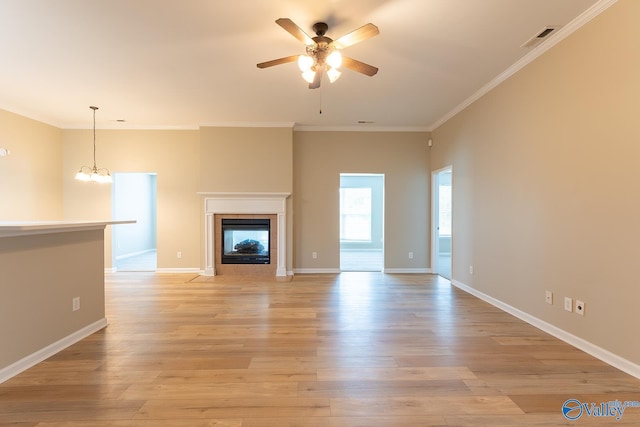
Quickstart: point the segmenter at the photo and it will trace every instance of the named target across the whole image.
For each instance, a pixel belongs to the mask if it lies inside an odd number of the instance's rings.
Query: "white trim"
[[[127,122],[121,122],[113,121],[115,122],[98,124],[96,129],[101,130],[164,130],[187,131],[198,131],[201,127],[196,124],[164,125],[146,125],[134,124]],[[82,123],[66,123],[56,127],[63,129],[82,130],[89,130],[93,128],[85,122]]]
[[[129,258],[134,257],[156,251],[156,249],[147,249],[141,251],[133,252],[121,255],[114,257],[117,259],[115,260],[120,260]]]
[[[292,271],[296,274],[336,274],[353,272],[354,271],[345,270],[343,271],[339,269],[333,268],[296,268]],[[386,268],[381,272],[384,274],[430,274],[432,269],[428,268]]]
[[[0,384],[43,361],[70,346],[76,343],[94,333],[106,327],[108,323],[106,318],[103,318],[91,324],[90,324],[71,334],[23,358],[4,368],[0,369]]]
[[[430,128],[425,126],[374,126],[363,124],[364,125],[342,126],[325,126],[303,125],[297,125],[293,127],[294,132],[302,131],[309,132],[428,132]]]
[[[431,268],[384,268],[382,272],[386,274],[430,274],[431,272]]]
[[[541,330],[595,357],[600,360],[637,378],[640,378],[640,365],[634,363],[594,344],[518,309],[456,280],[451,280],[451,283],[456,287],[516,317]]]
[[[340,269],[332,268],[296,268],[292,270],[296,274],[338,274],[341,272]]]
[[[200,128],[204,127],[243,128],[293,128],[296,124],[293,122],[210,122],[200,124]]]
[[[153,270],[130,271],[118,270],[114,267],[109,268],[105,268],[105,274],[112,274],[120,272],[127,273],[147,273],[149,272],[162,274],[165,273],[173,273],[177,274],[184,273],[193,273],[197,274],[204,275],[204,270],[196,267],[188,268],[157,268]]]
[[[519,60],[482,87],[476,92],[427,128],[430,132],[442,125],[506,80],[550,49],[614,4],[619,0],[600,0],[565,26],[556,31],[550,38],[533,49]]]
[[[286,192],[197,192],[198,195],[205,196],[205,202],[218,204],[223,203],[228,199],[239,200],[246,199],[254,203],[256,199],[260,200],[284,199],[288,198],[291,194]],[[221,201],[213,200],[215,201],[208,201],[208,198],[225,199]],[[268,213],[269,211],[264,211]]]
[[[192,267],[194,268],[158,268],[154,271],[159,274],[168,273],[173,273],[177,274],[184,273],[193,273],[197,274],[204,275],[204,270],[203,270],[199,268]]]

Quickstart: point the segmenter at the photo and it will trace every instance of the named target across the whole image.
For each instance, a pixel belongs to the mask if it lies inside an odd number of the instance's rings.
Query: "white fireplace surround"
[[[214,214],[277,214],[277,247],[276,276],[286,276],[286,261],[287,257],[286,238],[286,200],[291,193],[272,193],[266,192],[256,193],[208,192],[201,192],[200,195],[204,196],[205,234],[205,263],[204,276],[215,276],[215,261],[216,249],[214,231]]]

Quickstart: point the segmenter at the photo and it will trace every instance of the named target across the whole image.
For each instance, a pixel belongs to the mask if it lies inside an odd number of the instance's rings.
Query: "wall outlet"
[[[313,259],[317,259],[318,257],[318,253],[314,251],[313,253],[312,251],[312,257]]]
[[[547,291],[549,290],[545,291],[545,302],[548,304],[553,304],[553,295],[552,291]]]
[[[564,309],[569,312],[572,312],[573,310],[573,302],[572,298],[566,297],[564,299]]]
[[[472,265],[470,265],[469,268],[469,274],[472,275],[473,275],[474,270]]]
[[[182,258],[182,253],[183,252],[179,251],[177,253],[177,258],[180,259]]]
[[[72,299],[72,311],[78,311],[80,308],[80,297],[76,297]]]
[[[584,316],[585,308],[585,304],[583,301],[577,300],[576,301],[575,312],[580,315]]]
[[[408,258],[411,259],[413,259],[414,255],[414,254],[413,252],[409,252],[408,254]]]

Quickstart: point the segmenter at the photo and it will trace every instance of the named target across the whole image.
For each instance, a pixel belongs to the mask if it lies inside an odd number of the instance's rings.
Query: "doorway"
[[[114,220],[123,220],[134,219],[137,223],[116,225],[112,229],[112,264],[116,271],[157,271],[156,204],[157,182],[155,173],[114,173],[112,188],[112,215]]]
[[[384,267],[384,174],[369,174],[341,173],[340,178],[340,271],[383,271]]]
[[[432,234],[433,238],[432,247],[432,272],[450,280],[452,277],[452,173],[452,167],[450,166],[433,172],[432,176],[433,188],[433,198],[432,202],[433,210],[433,226]]]

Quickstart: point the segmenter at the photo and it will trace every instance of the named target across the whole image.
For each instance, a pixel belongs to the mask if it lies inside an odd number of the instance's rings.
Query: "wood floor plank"
[[[331,414],[337,416],[372,416],[376,415],[385,416],[409,416],[417,414],[426,415],[467,414],[504,414],[517,415],[525,413],[507,396],[441,396],[415,397],[370,398],[339,398],[331,399]]]
[[[307,427],[387,427],[391,426],[414,427],[441,427],[446,425],[444,418],[439,416],[421,416],[391,417],[377,416],[375,417],[316,417],[316,419],[283,417],[273,418],[245,418],[242,427],[298,427],[302,426]]]
[[[243,427],[243,421],[240,419],[210,419],[202,420],[188,419],[182,420],[178,419],[164,420],[118,420],[100,421],[88,420],[74,421],[46,422],[34,424],[30,426],[21,426],[16,425],[16,427]]]
[[[208,418],[224,419],[229,418],[262,417],[326,417],[330,415],[330,403],[328,398],[292,398],[276,397],[266,398],[262,397],[256,398],[225,398],[201,400],[186,400],[177,398],[168,400],[148,400],[135,417],[137,419],[152,419],[193,418],[197,419]]]
[[[471,395],[470,390],[464,381],[451,380],[406,381],[400,380],[360,380],[356,381],[327,381],[299,382],[299,395],[305,397],[323,397],[346,398],[357,396],[361,398],[376,397],[387,397],[402,396],[406,397],[419,396],[417,397],[444,395],[448,396],[463,395]]]
[[[270,369],[229,369],[207,370],[187,370],[165,371],[154,379],[153,383],[160,384],[199,384],[204,383],[208,384],[227,383],[278,383],[299,382],[308,381],[313,382],[317,381],[316,369],[297,369],[286,367]]]
[[[424,367],[402,368],[363,368],[352,367],[348,368],[337,368],[329,369],[323,368],[317,370],[318,381],[359,380],[380,380],[384,379],[389,380],[416,381],[467,379],[474,379],[477,377],[466,367]]]
[[[106,275],[106,310],[109,326],[0,385],[0,426],[39,427],[213,427],[301,427],[534,426],[575,425],[562,416],[562,402],[572,398],[587,402],[640,399],[640,381],[454,287],[447,280],[428,274],[349,273],[299,275],[284,281],[252,277],[201,278],[192,274],[118,273]],[[628,408],[619,422],[582,416],[580,425],[640,425],[640,408]]]
[[[131,386],[121,394],[120,398],[126,400],[167,400],[175,398],[194,400],[212,398],[249,398],[273,397],[278,396],[284,398],[297,397],[297,383],[289,382],[277,382],[271,383],[265,382],[243,383],[210,383],[204,384],[191,382],[187,384],[137,384]]]

